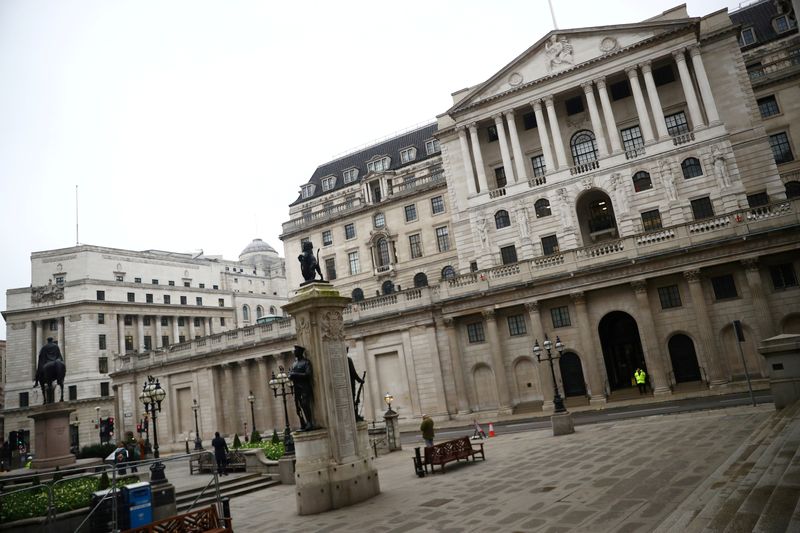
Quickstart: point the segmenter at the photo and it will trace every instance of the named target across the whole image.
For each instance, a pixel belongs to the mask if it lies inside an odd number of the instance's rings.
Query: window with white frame
[[[740,35],[740,42],[741,46],[747,46],[756,42],[755,30],[751,27],[743,28]]]
[[[310,197],[314,194],[315,186],[314,184],[308,184],[303,186],[302,185],[301,192],[302,198],[305,199]]]
[[[416,149],[412,147],[401,150],[400,153],[401,163],[407,163],[415,160],[416,156]]]
[[[353,275],[360,273],[360,268],[359,255],[358,251],[348,252],[348,261],[350,274]]]
[[[334,176],[330,176],[328,177],[322,178],[321,183],[323,192],[324,191],[328,191],[332,190],[335,186],[336,182],[336,177]]]
[[[674,136],[689,132],[688,123],[684,111],[665,116],[665,121],[669,135]]]
[[[440,147],[438,139],[433,139],[425,142],[425,146],[427,155],[429,155],[440,152]]]
[[[782,33],[791,29],[795,26],[790,19],[785,15],[781,15],[773,19],[773,27],[777,33]]]
[[[640,127],[637,125],[628,128],[622,129],[620,131],[622,138],[624,149],[626,152],[635,150],[644,146],[644,139],[643,139]]]
[[[443,213],[445,210],[444,201],[442,196],[437,196],[432,198],[431,199],[431,206],[432,214],[436,214]]]
[[[437,247],[439,252],[445,252],[449,250],[449,232],[447,226],[443,226],[435,229],[436,236],[437,240]]]
[[[367,164],[368,171],[373,172],[381,172],[389,169],[390,165],[390,157],[385,157],[383,158],[372,161]]]
[[[544,156],[540,154],[531,158],[533,173],[535,177],[543,177],[546,173],[546,165],[545,161]]]
[[[326,230],[322,232],[322,237],[323,245],[326,246],[333,244],[332,233],[330,230]]]
[[[385,225],[385,217],[383,213],[378,213],[374,215],[374,227],[377,228],[383,228]]]
[[[358,174],[358,169],[353,168],[343,171],[343,178],[345,185],[353,182],[357,180]]]

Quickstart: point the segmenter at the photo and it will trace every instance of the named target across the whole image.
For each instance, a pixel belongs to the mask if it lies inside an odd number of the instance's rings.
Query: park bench
[[[427,466],[430,465],[431,469],[431,473],[435,473],[435,466],[440,464],[443,473],[447,462],[468,460],[471,456],[474,462],[478,454],[482,460],[485,460],[483,442],[475,443],[476,448],[467,436],[444,442],[424,449],[424,463],[422,466],[427,473]],[[417,459],[415,456],[415,467],[420,467],[417,464]]]
[[[122,533],[152,533],[185,532],[226,533],[233,533],[232,524],[232,518],[219,517],[216,504],[213,504],[208,507],[156,521],[141,527],[126,530]]]
[[[217,467],[213,452],[209,452],[193,455],[190,461],[190,475],[206,473],[213,473]],[[242,472],[246,471],[246,460],[244,455],[236,450],[227,452],[227,472]]]

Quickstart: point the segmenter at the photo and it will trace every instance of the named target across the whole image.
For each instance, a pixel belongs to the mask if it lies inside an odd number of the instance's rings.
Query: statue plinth
[[[294,432],[296,461],[295,474],[297,510],[300,515],[314,514],[351,505],[375,496],[380,492],[377,472],[372,461],[366,422],[356,422],[345,345],[342,311],[351,299],[341,296],[329,283],[314,282],[300,288],[284,309],[294,317],[297,331],[297,344],[303,346],[312,365],[313,396],[314,430]]]
[[[76,457],[70,453],[70,415],[75,409],[68,407],[62,407],[57,404],[48,404],[34,407],[29,417],[34,420],[35,447],[34,452],[35,458],[30,466],[35,469],[53,468],[57,466],[64,466],[76,463]]]

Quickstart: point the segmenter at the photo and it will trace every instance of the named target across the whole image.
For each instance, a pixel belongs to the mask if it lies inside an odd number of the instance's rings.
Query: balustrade
[[[646,155],[645,147],[642,146],[625,151],[626,160],[630,160]]]
[[[599,169],[600,166],[599,161],[596,160],[585,163],[580,164],[570,167],[570,175],[577,175],[594,170]]]
[[[546,176],[541,176],[539,177],[535,177],[529,178],[528,183],[529,187],[532,188],[544,185],[547,183]]]
[[[500,188],[494,189],[489,191],[489,194],[490,198],[494,198],[501,197],[506,195],[506,191],[505,187]]]
[[[694,132],[687,132],[676,135],[672,136],[673,145],[678,146],[695,140],[695,136]]]

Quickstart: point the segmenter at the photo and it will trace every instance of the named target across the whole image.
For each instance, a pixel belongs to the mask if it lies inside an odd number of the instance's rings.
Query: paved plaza
[[[237,532],[352,531],[398,532],[415,531],[536,531],[547,532],[582,531],[652,531],[747,440],[748,436],[775,410],[772,404],[662,416],[655,416],[577,427],[575,434],[555,438],[548,429],[498,436],[486,441],[486,462],[448,465],[446,473],[419,478],[413,472],[413,447],[377,458],[382,494],[362,504],[314,516],[297,516],[293,486],[278,486],[231,500],[234,528]]]

